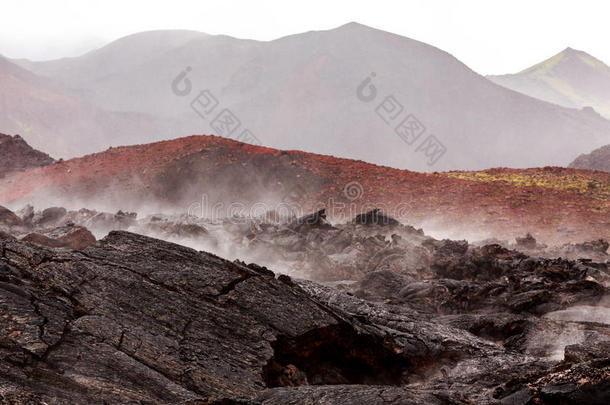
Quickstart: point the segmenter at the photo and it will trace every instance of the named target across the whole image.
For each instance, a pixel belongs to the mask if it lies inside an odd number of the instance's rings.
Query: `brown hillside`
[[[479,172],[420,173],[369,164],[364,162],[294,151],[284,151],[249,145],[214,136],[192,136],[174,140],[148,144],[115,148],[46,167],[26,170],[0,181],[0,204],[31,202],[38,206],[43,202],[48,204],[110,206],[114,209],[172,208],[180,212],[193,212],[204,195],[210,204],[222,202],[226,205],[237,202],[247,207],[257,202],[270,204],[283,200],[299,206],[304,212],[326,205],[333,220],[345,220],[362,210],[379,205],[402,220],[448,236],[478,238],[490,237],[511,238],[531,231],[539,240],[550,242],[567,242],[610,237],[610,174],[583,170],[549,167],[534,169],[495,169]]]

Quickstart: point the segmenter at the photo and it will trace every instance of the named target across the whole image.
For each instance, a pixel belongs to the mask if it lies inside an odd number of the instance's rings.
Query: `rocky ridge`
[[[610,145],[607,145],[595,150],[588,154],[583,154],[576,158],[568,167],[574,168],[593,170],[597,170],[601,171],[610,172]]]
[[[0,179],[11,172],[22,171],[31,168],[47,166],[52,164],[56,161],[46,154],[30,147],[22,137],[18,135],[13,136],[0,134]]]

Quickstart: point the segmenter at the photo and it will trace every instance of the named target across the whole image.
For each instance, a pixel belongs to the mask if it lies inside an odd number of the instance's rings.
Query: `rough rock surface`
[[[22,137],[18,135],[13,136],[0,134],[0,178],[9,173],[17,171],[22,171],[26,169],[50,165],[56,162],[49,155],[34,149],[28,145]]]
[[[267,387],[278,384],[276,372],[295,362],[305,369],[326,353],[335,353],[329,364],[320,364],[308,371],[308,378],[323,383],[337,379],[347,383],[371,381],[382,385],[388,379],[395,383],[413,365],[394,341],[385,339],[380,330],[367,329],[355,320],[346,318],[312,299],[298,287],[275,279],[272,272],[256,266],[250,267],[176,245],[125,232],[113,232],[99,243],[80,252],[53,250],[17,241],[2,241],[0,304],[2,309],[1,392],[3,402],[104,403],[180,403],[197,400],[203,403],[224,398],[249,399]],[[383,374],[386,363],[395,367]]]
[[[48,208],[40,212],[35,212],[32,206],[27,206],[15,213],[0,205],[0,232],[12,238],[19,238],[24,241],[35,243],[49,247],[79,249],[83,249],[95,243],[96,240],[93,234],[86,228],[75,224],[67,218],[67,210],[62,207],[54,207]]]
[[[21,239],[22,241],[31,242],[51,247],[63,247],[80,250],[85,248],[95,243],[96,240],[89,230],[80,226],[65,226],[37,232],[30,233]]]
[[[549,246],[538,243],[535,237],[528,233],[525,237],[520,238],[516,237],[516,243],[510,243],[506,241],[492,241],[510,249],[518,250],[530,256],[553,258],[586,259],[598,262],[606,262],[610,257],[608,253],[609,244],[607,240],[602,239],[586,241],[581,243],[569,243],[556,246]],[[479,246],[485,243],[478,243]]]
[[[513,242],[492,239],[470,244],[466,241],[436,240],[424,234],[423,230],[404,225],[377,209],[361,214],[344,224],[330,224],[323,209],[297,219],[271,211],[258,217],[236,217],[211,220],[185,215],[168,215],[158,214],[141,217],[136,213],[119,211],[114,214],[86,209],[69,211],[62,207],[52,207],[37,211],[29,205],[14,213],[6,210],[0,212],[0,230],[22,237],[33,232],[45,234],[54,229],[63,229],[72,225],[84,227],[91,231],[95,237],[101,238],[113,230],[125,230],[166,240],[234,259],[244,259],[304,278],[320,281],[362,280],[371,276],[370,282],[381,282],[385,271],[402,276],[411,281],[421,280],[433,270],[431,266],[455,260],[474,248],[495,245],[530,256],[552,259],[589,260],[599,263],[608,263],[608,242],[603,239],[551,246],[540,244],[531,233]],[[490,255],[495,250],[487,248]]]
[[[191,223],[179,218],[155,216],[137,220],[135,213],[104,214],[86,210],[37,212],[27,208],[19,212],[22,224],[6,228],[15,235],[45,225],[76,229],[72,222],[112,227],[147,230],[203,241],[229,242],[246,250],[261,249],[261,256],[286,255],[286,263],[308,266],[308,274],[326,285],[276,274],[263,266],[228,260],[183,246],[124,231],[114,231],[96,243],[79,250],[53,248],[0,235],[0,403],[99,404],[348,404],[607,404],[610,396],[610,305],[608,264],[594,261],[538,258],[494,244],[475,246],[464,241],[436,240],[409,226],[358,221],[332,226],[317,211],[307,227],[256,222]],[[528,237],[527,247],[539,247]]]

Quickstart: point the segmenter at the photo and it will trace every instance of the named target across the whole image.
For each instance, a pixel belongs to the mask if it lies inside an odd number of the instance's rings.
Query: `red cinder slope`
[[[54,204],[136,210],[142,212],[143,208],[176,210],[187,212],[204,197],[210,204],[238,202],[246,206],[262,201],[268,204],[282,200],[297,204],[305,211],[326,205],[332,218],[344,220],[362,210],[378,206],[407,222],[456,237],[482,238],[486,237],[511,238],[531,231],[539,240],[555,243],[610,237],[610,173],[563,168],[513,169],[495,169],[479,172],[420,173],[369,164],[364,162],[294,151],[284,151],[249,145],[214,136],[192,136],[184,138],[148,144],[115,148],[45,167],[14,174],[0,181],[0,204],[30,202],[38,206]]]

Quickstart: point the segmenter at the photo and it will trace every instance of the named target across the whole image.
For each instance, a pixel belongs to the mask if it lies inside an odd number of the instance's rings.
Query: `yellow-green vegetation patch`
[[[500,182],[521,187],[528,186],[535,186],[558,190],[574,192],[580,195],[586,195],[592,198],[605,201],[610,205],[610,183],[598,181],[590,177],[577,174],[559,174],[542,170],[536,173],[520,172],[499,172],[495,173],[485,172],[446,172],[441,174],[447,177],[465,180],[488,182]]]

